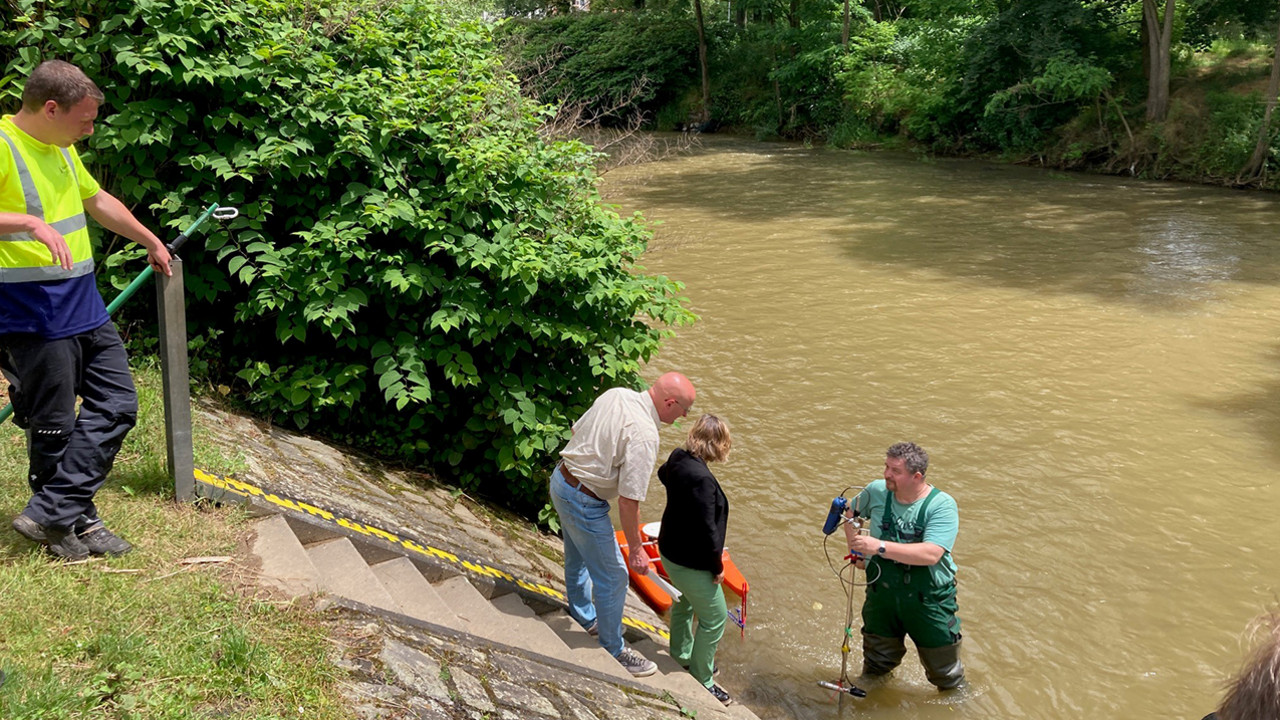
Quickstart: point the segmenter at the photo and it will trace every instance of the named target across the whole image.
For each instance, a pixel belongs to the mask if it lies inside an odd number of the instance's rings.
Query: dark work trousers
[[[33,494],[23,514],[43,526],[62,529],[87,526],[98,520],[93,498],[104,482],[127,433],[136,423],[138,403],[124,347],[115,325],[111,321],[96,329],[66,339],[50,340],[31,334],[0,334],[0,369],[9,380],[15,422],[27,432],[29,456],[29,484]],[[83,400],[77,417],[76,397]]]

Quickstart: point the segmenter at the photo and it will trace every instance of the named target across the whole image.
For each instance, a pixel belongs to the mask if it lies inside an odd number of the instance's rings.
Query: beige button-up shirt
[[[648,393],[615,387],[603,393],[573,426],[573,436],[560,455],[574,477],[589,488],[601,499],[610,500],[620,495],[638,501],[645,500],[650,477],[658,454],[660,417]]]

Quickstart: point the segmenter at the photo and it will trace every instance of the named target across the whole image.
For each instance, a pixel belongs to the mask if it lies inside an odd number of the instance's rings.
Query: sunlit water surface
[[[980,163],[833,151],[714,138],[689,156],[609,172],[601,188],[607,200],[660,222],[643,263],[649,271],[678,278],[701,320],[669,341],[647,372],[681,370],[698,384],[697,411],[714,411],[731,421],[736,442],[730,462],[716,469],[731,501],[729,547],[752,583],[748,636],[726,635],[720,655],[724,683],[764,718],[1199,718],[1218,701],[1221,681],[1239,666],[1246,622],[1280,597],[1280,484],[1280,197],[1052,172]],[[914,655],[868,698],[839,704],[815,682],[838,677],[846,598],[825,557],[821,526],[833,494],[878,477],[888,444],[915,439],[932,453],[929,478],[958,499],[962,525],[955,549],[969,691],[943,696],[926,683]],[[665,497],[655,479],[643,515],[658,520]],[[683,438],[679,427],[663,432],[663,456]]]

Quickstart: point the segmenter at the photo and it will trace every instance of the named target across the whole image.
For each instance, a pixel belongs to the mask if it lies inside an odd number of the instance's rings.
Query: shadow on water
[[[1275,372],[1266,380],[1252,384],[1248,391],[1239,393],[1229,398],[1203,398],[1190,401],[1193,406],[1213,411],[1253,433],[1265,442],[1270,452],[1272,462],[1280,463],[1280,343],[1272,347],[1268,360],[1275,366]],[[1260,479],[1259,483],[1271,483],[1270,479]],[[1247,467],[1252,463],[1244,463],[1241,467]]]
[[[806,232],[823,233],[853,260],[932,272],[944,277],[1023,290],[1089,294],[1103,300],[1175,311],[1188,311],[1216,297],[1218,282],[1274,284],[1280,281],[1280,250],[1272,240],[1280,220],[1274,196],[1193,186],[1064,173],[964,160],[919,160],[911,157],[725,141],[713,144],[661,185],[627,189],[638,205],[686,208],[702,217],[732,221],[784,239],[788,227],[802,221]]]

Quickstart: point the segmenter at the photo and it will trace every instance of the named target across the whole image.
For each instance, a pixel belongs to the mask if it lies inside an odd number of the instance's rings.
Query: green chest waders
[[[964,678],[958,657],[961,629],[954,581],[940,587],[935,587],[928,567],[907,565],[874,555],[868,562],[867,574],[876,581],[868,586],[866,600],[862,609],[865,673],[882,674],[897,666],[906,650],[901,640],[909,635],[916,646],[931,682],[941,688],[954,687]],[[882,518],[880,540],[902,543],[918,543],[923,541],[926,513],[930,503],[939,490],[933,487],[921,505],[909,530],[902,530],[894,519],[892,497],[887,498]],[[934,654],[947,656],[934,659]]]

